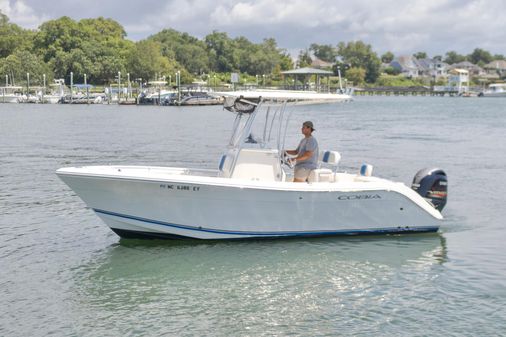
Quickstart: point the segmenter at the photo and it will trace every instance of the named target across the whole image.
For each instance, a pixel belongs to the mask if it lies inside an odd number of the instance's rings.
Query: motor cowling
[[[417,172],[413,180],[412,189],[414,190],[431,203],[437,210],[442,211],[447,201],[448,185],[446,173],[442,169],[436,168],[426,168]]]

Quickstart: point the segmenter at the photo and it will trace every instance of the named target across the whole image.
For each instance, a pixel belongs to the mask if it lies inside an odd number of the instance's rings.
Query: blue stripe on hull
[[[389,234],[412,233],[418,233],[437,232],[439,227],[435,226],[415,227],[397,227],[357,230],[320,231],[311,232],[305,231],[277,232],[262,232],[240,231],[233,231],[213,229],[181,225],[122,214],[98,209],[94,209],[96,213],[107,215],[153,224],[192,231],[212,233],[224,235],[231,235],[242,236],[242,238],[281,237],[303,237],[334,236],[366,235]],[[154,238],[196,238],[192,236],[187,236],[165,233],[141,232],[111,228],[116,233],[120,236],[126,238],[145,238],[149,237]]]

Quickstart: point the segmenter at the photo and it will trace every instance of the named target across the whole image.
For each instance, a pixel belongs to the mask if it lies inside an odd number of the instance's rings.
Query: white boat
[[[484,91],[479,94],[479,96],[486,97],[506,97],[506,83],[497,83],[495,84],[490,84],[487,90]]]
[[[45,93],[45,87],[43,90],[39,91],[37,95],[38,95],[40,102],[44,103],[55,104],[60,103],[65,96],[65,92],[69,90],[65,86],[64,79],[55,79],[51,85],[51,89],[49,93]]]
[[[286,104],[270,105],[248,101],[243,98],[228,98],[223,107],[236,113],[232,136],[217,170],[165,167],[135,166],[92,166],[61,168],[55,172],[115,233],[124,238],[171,238],[226,239],[371,234],[389,233],[434,232],[438,230],[443,218],[440,212],[446,203],[447,182],[445,172],[437,169],[420,171],[414,178],[413,189],[403,184],[372,176],[370,166],[364,166],[360,173],[337,172],[340,154],[335,151],[321,151],[322,168],[312,171],[308,183],[293,183],[284,154],[284,140],[290,113],[285,111]],[[258,130],[263,137],[257,138],[252,134]]]
[[[61,100],[63,96],[62,96],[58,94],[48,94],[44,95],[40,95],[39,98],[42,103],[55,104],[59,103]]]
[[[21,93],[23,89],[23,87],[17,86],[6,86],[4,87],[0,87],[0,102],[3,103],[18,103],[22,101],[22,95]]]

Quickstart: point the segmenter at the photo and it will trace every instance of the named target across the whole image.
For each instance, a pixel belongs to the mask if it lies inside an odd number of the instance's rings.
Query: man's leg
[[[293,182],[306,182],[311,170],[304,168],[296,168],[294,171],[294,178]]]

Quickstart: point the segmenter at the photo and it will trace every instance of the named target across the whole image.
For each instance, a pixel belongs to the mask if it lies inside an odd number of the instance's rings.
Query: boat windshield
[[[282,162],[279,154],[283,153],[285,135],[289,118],[289,114],[285,114],[286,102],[273,104],[264,102],[261,97],[244,99],[246,98],[242,97],[227,97],[223,108],[236,114],[231,137],[228,144],[228,149],[220,164],[220,170],[226,174],[230,175],[235,169],[239,157],[243,148],[252,149],[261,149],[266,151],[278,159],[278,163]]]
[[[275,104],[265,104],[261,97],[255,100],[233,97],[228,97],[223,105],[225,109],[237,114],[234,123],[232,134],[228,146],[231,148],[239,149],[243,147],[254,148],[269,148],[278,149],[280,153],[284,147],[284,139],[286,135],[286,130],[290,114],[285,112],[287,101]]]

